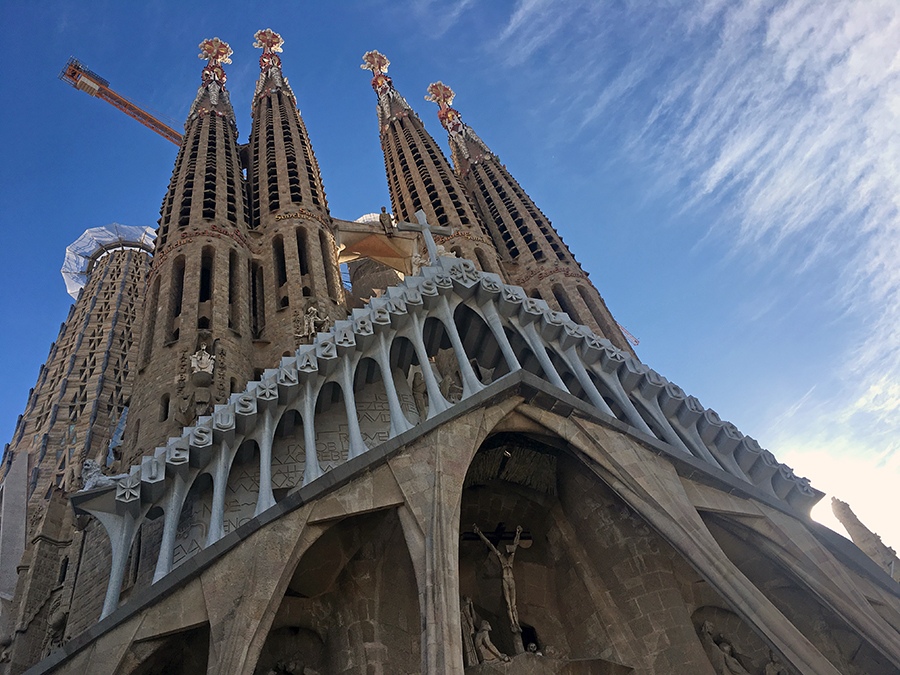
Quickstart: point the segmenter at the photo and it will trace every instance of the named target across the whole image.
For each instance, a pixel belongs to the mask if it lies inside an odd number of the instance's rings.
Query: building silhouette
[[[880,675],[900,672],[900,591],[895,581],[849,541],[810,521],[809,509],[823,496],[751,438],[637,359],[599,294],[550,222],[488,146],[460,119],[449,86],[434,82],[427,91],[449,136],[452,165],[387,74],[388,59],[368,51],[362,67],[371,72],[392,211],[350,222],[332,218],[309,134],[281,66],[281,36],[267,29],[254,36],[261,53],[249,144],[240,145],[224,73],[232,50],[217,38],[200,44],[206,62],[155,233],[113,227],[81,244],[83,285],[4,455],[0,519],[0,594],[3,636],[0,673],[276,673],[776,673]],[[348,263],[352,289],[342,283],[340,264]]]

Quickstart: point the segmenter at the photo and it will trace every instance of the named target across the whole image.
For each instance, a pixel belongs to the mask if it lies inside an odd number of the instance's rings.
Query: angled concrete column
[[[362,454],[368,450],[360,430],[353,386],[353,374],[358,358],[351,360],[349,355],[342,356],[341,376],[340,383],[342,388],[347,418],[349,443],[348,459],[352,459]]]
[[[213,469],[213,490],[208,537],[206,543],[207,547],[219,540],[224,534],[224,521],[225,499],[228,477],[232,454],[227,441],[223,441],[215,459],[215,465]]]
[[[394,437],[412,428],[410,424],[402,410],[391,371],[389,353],[386,339],[384,333],[380,333],[376,336],[378,341],[375,353],[378,364],[381,370],[382,378],[388,400],[390,415],[390,436]]]
[[[275,504],[272,488],[271,472],[272,448],[275,426],[272,411],[267,407],[262,415],[262,423],[258,428],[256,436],[260,452],[260,469],[259,492],[257,504],[254,515],[258,515]]]
[[[411,312],[410,319],[413,325],[410,332],[412,341],[419,361],[428,396],[428,419],[449,408],[450,404],[444,398],[440,391],[439,385],[432,370],[422,336],[423,327],[419,316]]]
[[[164,508],[165,512],[163,532],[156,566],[153,578],[154,584],[171,571],[173,563],[174,544],[181,512],[188,489],[187,475],[174,474],[166,499]]]
[[[469,397],[485,387],[477,377],[469,362],[469,358],[464,348],[453,318],[453,313],[445,296],[440,298],[436,313],[441,320],[448,335],[458,362],[463,382],[463,398]]]
[[[488,302],[481,306],[486,323],[500,346],[503,355],[511,372],[521,369],[521,367],[503,328],[502,320],[493,302]]]
[[[305,455],[305,465],[303,485],[307,485],[323,474],[318,461],[315,439],[315,401],[316,395],[311,378],[305,381],[300,410],[303,421]]]

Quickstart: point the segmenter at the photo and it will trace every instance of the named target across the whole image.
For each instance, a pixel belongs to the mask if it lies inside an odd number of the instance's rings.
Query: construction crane
[[[623,326],[617,322],[617,325],[625,337],[628,342],[633,346],[638,346],[640,341]]]
[[[106,101],[125,113],[180,147],[182,140],[182,135],[133,102],[109,88],[109,82],[90,70],[73,57],[69,59],[59,76],[61,80],[70,84],[74,87],[96,97]]]

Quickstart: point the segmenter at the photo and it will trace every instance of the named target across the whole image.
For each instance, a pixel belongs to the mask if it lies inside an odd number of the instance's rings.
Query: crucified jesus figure
[[[475,523],[473,530],[499,559],[502,570],[502,587],[508,610],[508,615],[513,633],[521,633],[516,606],[516,593],[513,572],[514,557],[519,544],[523,528],[517,525],[516,533],[511,552],[507,555],[502,554],[487,538]]]

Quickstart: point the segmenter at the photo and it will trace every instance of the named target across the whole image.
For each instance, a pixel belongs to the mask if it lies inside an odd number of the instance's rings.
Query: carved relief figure
[[[427,417],[428,403],[427,390],[424,378],[421,372],[416,372],[413,377],[412,386],[411,385],[415,403],[420,419],[423,420]]]
[[[311,306],[307,308],[305,315],[303,315],[300,329],[296,336],[302,339],[311,341],[320,330],[324,330],[328,323],[327,318],[321,317],[316,307]]]
[[[475,637],[476,633],[475,624],[475,612],[472,600],[466,596],[462,596],[461,620],[463,647],[465,665],[468,666],[478,665],[479,661],[478,654],[475,643]]]
[[[491,629],[489,622],[483,620],[475,638],[475,645],[483,662],[507,661],[511,660],[508,656],[498,650],[492,643],[489,637],[489,633]]]
[[[189,426],[195,417],[194,408],[194,392],[192,391],[186,394],[182,394],[178,399],[176,404],[175,417],[176,422],[182,426]]]
[[[790,675],[788,670],[780,661],[774,653],[775,652],[769,651],[769,663],[766,664],[763,675]]]
[[[84,461],[82,470],[83,490],[90,490],[99,488],[112,487],[116,485],[116,479],[126,477],[127,473],[120,474],[113,476],[107,476],[103,474],[99,464],[94,460],[88,459]]]
[[[732,644],[720,636],[718,641],[714,640],[712,635],[713,627],[709,621],[705,621],[701,627],[700,640],[717,675],[750,675],[748,672],[734,656]]]
[[[199,350],[191,356],[191,367],[193,373],[203,372],[204,373],[212,374],[214,370],[216,357],[206,350],[207,345],[204,341],[201,345]]]
[[[476,524],[472,527],[475,532],[498,558],[502,569],[502,585],[512,631],[516,633],[521,633],[516,605],[516,595],[515,582],[513,574],[513,564],[516,551],[518,547],[523,528],[517,525],[515,538],[509,555],[502,554],[487,538]]]

